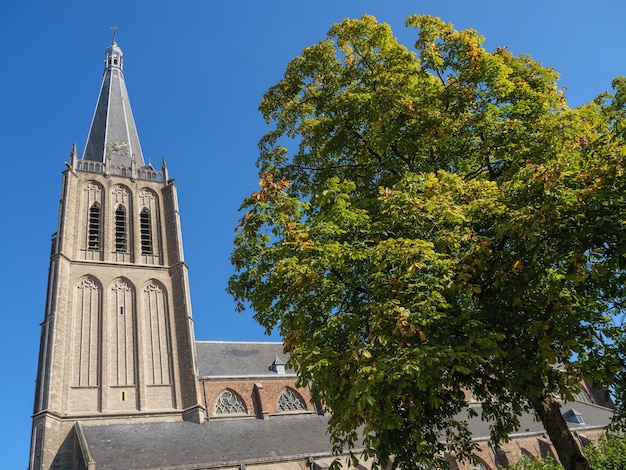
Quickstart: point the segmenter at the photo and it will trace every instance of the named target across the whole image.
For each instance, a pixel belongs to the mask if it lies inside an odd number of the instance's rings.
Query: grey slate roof
[[[139,469],[208,468],[252,462],[273,462],[292,459],[303,459],[313,455],[330,455],[331,447],[326,433],[328,417],[316,415],[292,415],[263,420],[250,418],[214,420],[200,424],[185,422],[103,425],[83,426],[83,431],[91,456],[95,460],[97,469]]]
[[[584,424],[568,422],[567,424],[570,430],[582,432],[586,429],[595,429],[605,427],[609,424],[613,414],[612,410],[596,405],[579,402],[567,402],[562,404],[561,409],[563,415],[573,408],[583,416]],[[545,432],[541,422],[537,421],[531,413],[524,413],[520,418],[520,427],[511,437],[527,434],[539,434]],[[475,439],[488,439],[490,436],[488,423],[481,420],[479,416],[470,420],[470,429]],[[480,416],[480,404],[474,405]]]
[[[105,50],[105,71],[97,104],[91,124],[83,159],[105,163],[105,154],[111,158],[111,165],[130,168],[133,155],[138,168],[144,166],[144,161],[125,83],[122,67],[123,54],[120,48],[114,43]]]
[[[269,368],[277,357],[286,362],[289,356],[283,353],[283,344],[278,342],[231,342],[209,341],[196,341],[196,347],[199,377],[256,377],[279,376]],[[285,374],[294,374],[293,370],[286,368]]]
[[[184,422],[101,425],[89,425],[82,428],[90,455],[95,461],[97,469],[189,469],[216,468],[241,464],[269,462],[297,459],[305,459],[309,456],[331,455],[331,447],[326,430],[329,416],[307,415],[274,416],[268,420],[250,418],[213,420],[200,424]],[[585,424],[568,423],[570,429],[582,432],[589,428],[606,427],[612,415],[611,410],[590,404],[576,402],[563,404],[563,414],[573,407],[583,416]],[[526,434],[541,434],[544,427],[529,414],[521,416],[521,429],[510,437]],[[477,417],[470,420],[470,428],[475,439],[489,439],[488,426]],[[480,414],[480,405],[475,406]]]

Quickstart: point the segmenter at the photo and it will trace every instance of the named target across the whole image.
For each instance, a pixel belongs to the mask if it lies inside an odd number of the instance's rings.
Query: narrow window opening
[[[100,206],[96,201],[91,207],[89,211],[88,226],[88,250],[100,250]]]
[[[153,253],[152,241],[151,224],[151,219],[149,210],[145,207],[140,214],[140,227],[141,249],[142,254],[147,254],[149,255]]]
[[[115,213],[115,248],[116,252],[126,252],[127,250],[126,210],[124,206],[120,205]]]
[[[121,397],[122,401],[125,401],[126,399],[126,392],[124,391],[121,392]]]
[[[122,306],[120,306],[120,315],[124,315],[124,307]]]

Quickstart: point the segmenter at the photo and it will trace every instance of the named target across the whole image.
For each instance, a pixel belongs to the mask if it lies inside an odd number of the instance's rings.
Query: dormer
[[[564,418],[566,422],[578,424],[585,424],[584,420],[581,413],[572,408],[571,408],[564,413],[563,414],[563,418]]]
[[[276,355],[274,361],[269,368],[271,370],[280,375],[284,375],[285,373],[285,362]]]

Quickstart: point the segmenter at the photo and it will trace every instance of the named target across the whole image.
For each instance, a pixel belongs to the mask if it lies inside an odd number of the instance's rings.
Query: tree
[[[507,467],[508,469],[513,470],[563,470],[563,467],[559,464],[554,462],[551,456],[547,456],[545,459],[537,458],[538,459],[533,459],[529,457],[524,458],[518,461],[514,464]]]
[[[621,470],[626,468],[626,438],[613,435],[604,435],[596,443],[588,443],[584,448],[584,453],[588,460],[591,468],[595,470]],[[513,470],[563,470],[562,466],[554,462],[552,458],[548,455],[545,459],[536,458],[538,459],[525,458],[506,468]]]
[[[336,451],[363,442],[365,454],[393,467],[442,464],[445,451],[469,460],[474,449],[466,419],[473,415],[465,391],[482,401],[482,418],[490,422],[492,438],[497,443],[518,427],[518,415],[530,409],[541,419],[566,469],[590,468],[560,414],[558,398],[573,399],[583,376],[619,392],[624,371],[623,334],[615,319],[623,313],[625,248],[624,79],[614,81],[615,91],[577,109],[568,108],[555,71],[503,47],[487,53],[477,31],[457,31],[439,19],[426,16],[409,17],[406,24],[418,32],[414,53],[399,43],[387,25],[365,16],[333,25],[326,39],[308,48],[289,63],[283,79],[267,91],[259,108],[272,128],[259,142],[260,189],[246,198],[231,260],[237,270],[228,285],[241,310],[248,304],[267,331],[278,328],[302,383],[311,383],[313,396],[331,409],[330,434]]]
[[[603,436],[597,443],[591,443],[583,448],[592,468],[600,470],[618,470],[626,468],[626,440],[624,437],[612,436]]]

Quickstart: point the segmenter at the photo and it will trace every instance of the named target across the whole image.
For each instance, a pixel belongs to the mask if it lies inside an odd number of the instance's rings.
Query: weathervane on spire
[[[113,31],[112,45],[116,45],[115,38],[118,27],[116,24],[115,26],[111,27],[111,31],[112,29]]]

